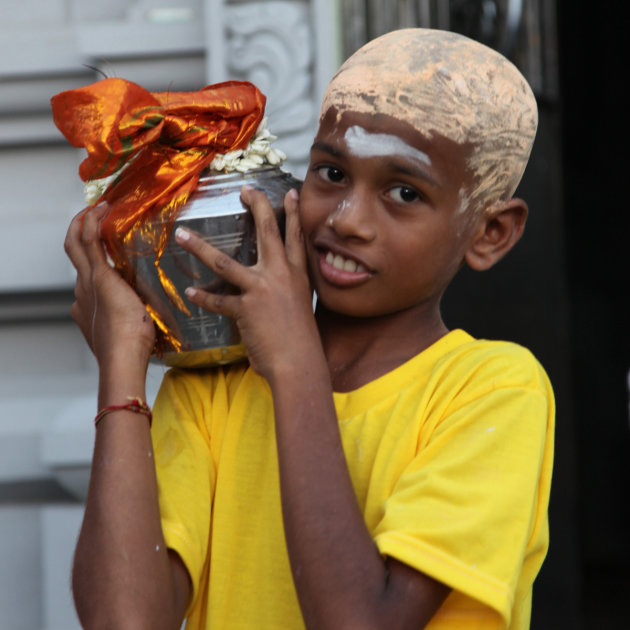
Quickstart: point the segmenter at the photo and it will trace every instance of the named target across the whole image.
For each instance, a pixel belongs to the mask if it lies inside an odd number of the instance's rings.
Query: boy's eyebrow
[[[400,160],[391,160],[386,163],[387,167],[391,169],[414,178],[422,179],[435,188],[443,188],[439,181],[429,174],[425,168],[420,163],[416,164],[414,160],[414,165],[407,164],[407,160],[401,159],[405,161],[404,165]]]
[[[430,175],[424,167],[419,163],[412,165],[408,164],[408,160],[402,158],[399,160],[389,160],[386,164],[387,168],[394,170],[412,177],[424,180],[429,184],[437,188],[442,188],[440,182]],[[336,147],[328,143],[321,141],[315,141],[311,147],[311,151],[315,150],[327,153],[334,157],[344,157],[345,153]],[[401,163],[404,159],[405,164]]]
[[[330,154],[335,157],[340,157],[344,155],[343,152],[332,145],[321,141],[315,141],[311,147],[311,151],[316,150],[326,152]]]

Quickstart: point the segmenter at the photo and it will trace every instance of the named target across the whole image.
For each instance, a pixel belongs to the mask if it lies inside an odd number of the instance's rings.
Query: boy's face
[[[431,314],[438,306],[443,292],[461,265],[478,223],[465,208],[466,198],[473,185],[473,178],[466,166],[467,149],[442,137],[426,137],[408,124],[387,116],[345,112],[339,120],[331,108],[322,120],[312,148],[309,168],[300,195],[300,210],[311,276],[318,298],[329,310],[351,316],[365,317],[386,315],[412,308]]]

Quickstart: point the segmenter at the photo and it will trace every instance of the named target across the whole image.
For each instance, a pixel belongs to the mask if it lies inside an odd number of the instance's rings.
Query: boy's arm
[[[233,317],[237,320],[252,366],[268,380],[273,393],[285,534],[294,580],[307,628],[330,628],[336,630],[347,628],[420,628],[429,621],[448,593],[447,587],[397,561],[382,557],[368,531],[357,503],[341,443],[328,368],[313,315],[295,194],[286,197],[286,254],[281,242],[275,218],[262,192],[243,190],[243,200],[251,206],[257,226],[259,261],[254,267],[245,268],[191,234],[178,231],[178,242],[227,280],[241,288],[241,296],[218,296],[195,290],[186,292],[190,300],[213,311]]]
[[[84,628],[179,628],[191,591],[189,578],[179,558],[166,550],[160,526],[156,480],[149,426],[146,416],[120,409],[105,416],[99,423],[96,433],[91,476],[84,518],[75,554],[73,577],[73,590],[78,613]],[[154,337],[154,328],[144,307],[133,291],[106,262],[99,234],[99,220],[103,212],[95,209],[72,221],[66,240],[66,250],[77,270],[76,301],[73,306],[73,315],[96,357],[99,367],[99,408],[126,403],[129,396],[144,398],[146,371]]]
[[[421,628],[428,622],[449,592],[446,586],[395,560],[383,558],[369,534],[356,500],[342,448],[328,374],[322,357],[318,358],[317,348],[302,348],[302,357],[309,357],[308,363],[303,361],[291,370],[275,374],[271,381],[274,397],[282,498],[286,538],[296,586],[307,628],[415,628]]]

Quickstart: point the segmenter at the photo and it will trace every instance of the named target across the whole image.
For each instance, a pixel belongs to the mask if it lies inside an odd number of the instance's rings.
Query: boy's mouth
[[[330,251],[325,252],[325,262],[339,270],[355,273],[363,273],[368,270],[360,263],[348,258],[345,258],[338,254],[334,254]]]
[[[373,271],[368,268],[364,262],[360,262],[353,258],[347,257],[324,246],[318,249],[319,259],[319,273],[324,280],[331,285],[343,288],[349,288],[362,284],[372,277]]]

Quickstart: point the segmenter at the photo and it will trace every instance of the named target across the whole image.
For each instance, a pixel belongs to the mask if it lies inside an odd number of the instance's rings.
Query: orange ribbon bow
[[[130,284],[134,285],[134,271],[128,255],[133,248],[151,249],[155,256],[155,265],[163,288],[171,301],[184,312],[189,312],[173,285],[160,268],[159,264],[178,212],[196,187],[201,173],[212,161],[215,155],[246,148],[263,118],[266,98],[251,82],[230,81],[208,86],[197,92],[150,92],[136,84],[119,78],[108,78],[84,87],[56,94],[51,100],[54,122],[72,146],[85,147],[89,156],[80,164],[79,175],[85,181],[106,177],[126,166],[97,202],[88,207],[86,211],[103,202],[109,205],[101,225],[101,234],[107,249],[117,268]],[[159,340],[179,351],[181,345],[157,313],[148,308],[163,337]]]

